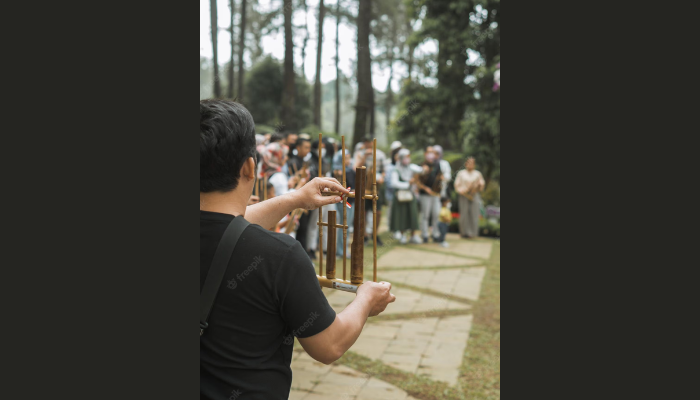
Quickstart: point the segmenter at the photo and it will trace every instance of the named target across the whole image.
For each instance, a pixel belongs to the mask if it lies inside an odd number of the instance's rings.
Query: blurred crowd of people
[[[452,187],[458,195],[459,229],[462,238],[477,237],[480,211],[480,194],[484,189],[485,182],[481,173],[475,169],[475,158],[467,158],[463,169],[453,176],[450,163],[443,159],[443,148],[438,145],[426,147],[421,165],[412,162],[412,153],[397,140],[391,144],[389,156],[377,148],[376,153],[377,166],[376,171],[377,190],[379,194],[376,216],[378,227],[382,217],[382,207],[386,206],[389,227],[394,239],[403,244],[411,243],[418,244],[433,242],[449,247],[445,237],[453,218],[450,194]],[[372,137],[365,137],[352,149],[346,149],[344,166],[340,144],[332,138],[324,138],[320,144],[318,139],[312,141],[308,134],[282,133],[274,133],[265,135],[256,134],[259,186],[249,200],[251,204],[296,190],[318,175],[319,159],[322,167],[323,176],[333,177],[342,183],[344,168],[346,185],[353,191],[355,187],[355,168],[365,166],[368,172],[367,193],[371,193],[371,172],[373,168]],[[289,234],[297,239],[313,260],[317,251],[326,251],[326,243],[319,249],[319,239],[318,212],[322,213],[322,220],[326,223],[328,210],[337,210],[337,223],[343,224],[343,207],[347,207],[348,233],[354,232],[354,198],[349,198],[347,204],[340,203],[309,211],[297,210],[287,215],[276,227],[277,231]],[[369,241],[372,235],[374,213],[371,200],[364,200],[366,215],[365,243]],[[336,256],[343,257],[342,235],[337,235]],[[324,227],[324,237],[328,237],[326,231],[328,227]],[[378,236],[378,245],[384,245]]]

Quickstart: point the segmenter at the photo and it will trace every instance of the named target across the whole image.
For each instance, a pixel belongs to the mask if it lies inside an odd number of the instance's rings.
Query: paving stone
[[[392,293],[397,297],[397,301],[389,305],[385,311],[379,316],[374,318],[381,320],[382,316],[406,313],[425,312],[449,310],[466,310],[471,308],[469,305],[451,300],[447,296],[441,297],[426,294],[409,289],[396,286],[392,288]],[[356,298],[355,294],[329,289],[324,289],[329,303],[337,313],[341,312]],[[395,271],[391,277],[397,277],[396,283],[405,274],[410,273],[407,271]]]
[[[358,394],[356,398],[366,400],[405,400],[409,396],[405,391],[393,386],[389,387],[373,384],[367,384]],[[379,381],[373,377],[370,381]]]
[[[292,388],[303,390],[307,391],[312,389],[317,383],[321,374],[317,372],[313,372],[301,369],[300,369],[298,364],[293,364],[293,371]]]
[[[442,299],[444,303],[449,303],[449,296],[455,296],[475,301],[478,300],[482,282],[486,272],[486,267],[473,267],[467,268],[440,270],[412,271],[390,271],[381,273],[382,279],[394,283],[398,286],[404,284],[431,290],[435,292],[443,293],[446,297]],[[445,304],[445,306],[437,309],[460,309],[460,306],[453,304]]]
[[[432,252],[422,251],[410,248],[400,246],[392,249],[378,259],[378,273],[380,276],[382,272],[396,268],[409,267],[420,267],[424,268],[454,266],[479,265],[480,261],[451,255]],[[438,246],[441,250],[443,248]]]
[[[456,384],[464,352],[466,348],[472,319],[471,315],[437,318],[423,318],[406,320],[379,322],[368,325],[370,329],[362,334],[351,350],[406,372],[424,374],[434,380],[442,380],[452,385]],[[393,333],[393,338],[388,334],[384,331]],[[449,374],[448,370],[457,371]]]
[[[468,341],[473,317],[469,315],[382,321],[382,316],[389,315],[447,310],[469,310],[469,305],[452,300],[451,295],[477,301],[486,269],[480,266],[480,261],[453,255],[458,254],[486,259],[490,257],[491,243],[463,240],[453,235],[447,235],[451,246],[448,250],[433,244],[409,247],[399,247],[380,255],[380,277],[396,284],[392,291],[397,297],[397,302],[390,305],[384,313],[365,326],[362,334],[351,350],[368,358],[381,361],[400,370],[456,385],[463,357]],[[294,375],[290,400],[394,400],[418,400],[402,390],[388,383],[341,365],[327,366],[315,361],[303,351],[294,351],[292,366]],[[355,294],[325,289],[324,293],[336,312],[342,312],[355,298]],[[400,286],[404,284],[429,290],[436,294],[428,294]],[[421,267],[425,269],[403,270],[394,269],[403,266]],[[439,269],[434,267],[461,267],[474,264],[476,267]],[[434,250],[425,252],[417,247]]]
[[[289,399],[300,400],[340,400],[363,399],[406,399],[408,395],[402,390],[392,385],[341,365],[333,365],[328,373],[309,373],[310,378],[305,375],[304,379],[309,381],[318,380],[311,389],[301,389],[293,383]],[[296,378],[298,364],[293,363],[292,367]]]
[[[474,241],[463,239],[458,236],[456,237],[447,235],[447,240],[450,246],[449,248],[443,248],[439,243],[432,243],[417,245],[418,246],[435,251],[442,251],[462,255],[464,256],[481,258],[486,260],[490,259],[492,243],[488,242]]]

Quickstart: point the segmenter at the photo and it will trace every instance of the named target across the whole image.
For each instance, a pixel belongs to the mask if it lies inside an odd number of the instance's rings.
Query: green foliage
[[[441,92],[434,88],[427,87],[415,82],[407,81],[402,88],[402,99],[399,106],[399,110],[389,128],[395,130],[398,138],[407,148],[414,149],[423,148],[432,144],[440,144],[446,147],[440,136],[444,137],[446,133],[439,130],[440,122],[440,115],[434,111],[441,106]]]
[[[254,117],[257,124],[261,124],[284,128],[280,125],[281,117],[281,94],[283,90],[283,68],[282,63],[270,56],[267,56],[250,70],[245,77],[245,94],[244,104]],[[308,125],[311,120],[312,113],[311,104],[311,87],[302,76],[297,75],[295,82],[296,86],[295,109],[300,126]]]
[[[486,237],[495,237],[500,238],[500,223],[491,223],[488,219],[484,219],[480,218],[479,225],[479,236]]]
[[[431,64],[426,64],[426,76],[434,79],[421,82],[414,81],[403,84],[399,109],[391,126],[401,141],[413,148],[424,147],[430,144],[441,144],[445,149],[461,152],[464,158],[468,155],[476,158],[478,168],[488,182],[492,179],[500,180],[500,91],[493,92],[493,76],[500,58],[500,0],[468,0],[457,2],[434,0],[406,0],[407,14],[414,16],[424,15],[421,30],[410,36],[409,43],[417,44],[428,39],[437,40],[439,48],[437,59]],[[477,62],[466,62],[467,51],[479,54]],[[461,170],[462,165],[453,165],[453,171]],[[436,79],[437,85],[432,84]]]
[[[481,197],[485,206],[493,205],[492,206],[500,207],[500,186],[497,182],[492,180],[481,194]]]
[[[256,134],[263,134],[271,133],[275,131],[275,127],[270,126],[268,125],[255,123],[255,128]]]

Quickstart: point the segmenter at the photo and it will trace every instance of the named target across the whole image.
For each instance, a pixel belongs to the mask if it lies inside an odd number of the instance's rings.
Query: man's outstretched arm
[[[356,299],[339,314],[331,325],[323,331],[311,337],[298,339],[305,351],[314,359],[327,365],[332,363],[338,359],[355,344],[361,333],[368,317],[378,315],[385,310],[388,304],[393,302],[397,299],[391,292],[391,284],[387,282],[376,283],[372,282],[364,282],[358,290]]]
[[[317,177],[298,190],[279,196],[273,198],[247,207],[245,215],[245,219],[251,223],[259,225],[266,229],[272,229],[285,215],[294,210],[300,208],[310,210],[326,205],[337,203],[341,201],[341,197],[331,196],[322,196],[321,192],[326,188],[330,191],[342,192],[346,195],[349,191],[343,187],[335,178]]]

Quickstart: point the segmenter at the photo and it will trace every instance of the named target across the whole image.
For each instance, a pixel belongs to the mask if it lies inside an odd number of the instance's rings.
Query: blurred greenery
[[[500,238],[500,223],[494,223],[488,220],[482,218],[479,222],[479,236],[484,237],[495,237]]]
[[[492,180],[481,194],[481,196],[484,206],[492,205],[493,206],[500,207],[500,186],[498,182]]]
[[[283,87],[283,64],[271,56],[267,56],[252,68],[245,76],[245,90],[246,96],[243,103],[254,117],[256,124],[272,126],[273,130],[285,131],[281,122],[281,95]],[[310,123],[312,114],[311,105],[311,87],[302,76],[297,75],[295,82],[296,88],[295,104],[299,123],[302,127]]]
[[[398,85],[399,89],[396,93],[390,84],[381,88],[375,83],[373,90],[374,130],[368,129],[378,140],[379,148],[387,152],[391,141],[399,140],[413,152],[413,162],[421,164],[426,145],[439,144],[445,149],[444,159],[451,163],[453,176],[462,168],[467,156],[473,156],[491,191],[491,181],[500,182],[500,87],[494,87],[494,74],[500,67],[500,0],[384,0],[372,2],[370,37],[372,75],[382,75]],[[255,0],[247,5],[248,26],[245,41],[233,45],[236,54],[244,52],[244,96],[242,101],[254,116],[258,133],[285,131],[281,113],[281,101],[285,78],[282,62],[263,51],[262,39],[276,34],[279,40],[284,40],[282,1],[265,8]],[[315,137],[322,131],[327,138],[345,135],[347,143],[351,144],[357,98],[357,53],[350,55],[350,74],[338,73],[339,92],[336,98],[336,80],[321,85],[321,126],[312,125],[312,85],[301,72],[301,62],[298,56],[301,44],[307,52],[317,45],[312,35],[308,43],[297,38],[317,28],[295,22],[292,32],[294,36],[295,97],[294,114],[299,130]],[[325,25],[339,24],[356,30],[358,22],[358,0],[345,0],[339,6],[336,2],[326,3]],[[212,97],[214,79],[211,59],[200,56],[200,98]],[[291,2],[294,21],[304,14],[318,14],[318,8],[299,2]],[[223,96],[228,96],[229,60],[220,60],[220,80]],[[500,204],[500,196],[495,193],[484,193],[485,205]],[[339,132],[329,132],[335,129],[336,99],[339,105]],[[239,18],[235,18],[234,29],[236,38],[240,37]],[[240,66],[237,57],[233,60],[236,73],[235,89]],[[335,42],[335,34],[323,36],[324,42]],[[341,38],[340,52],[345,51],[346,38]],[[335,66],[323,64],[324,71]],[[240,15],[240,8],[237,4],[235,14]],[[426,45],[437,50],[425,50]],[[225,33],[220,40],[228,40]]]

